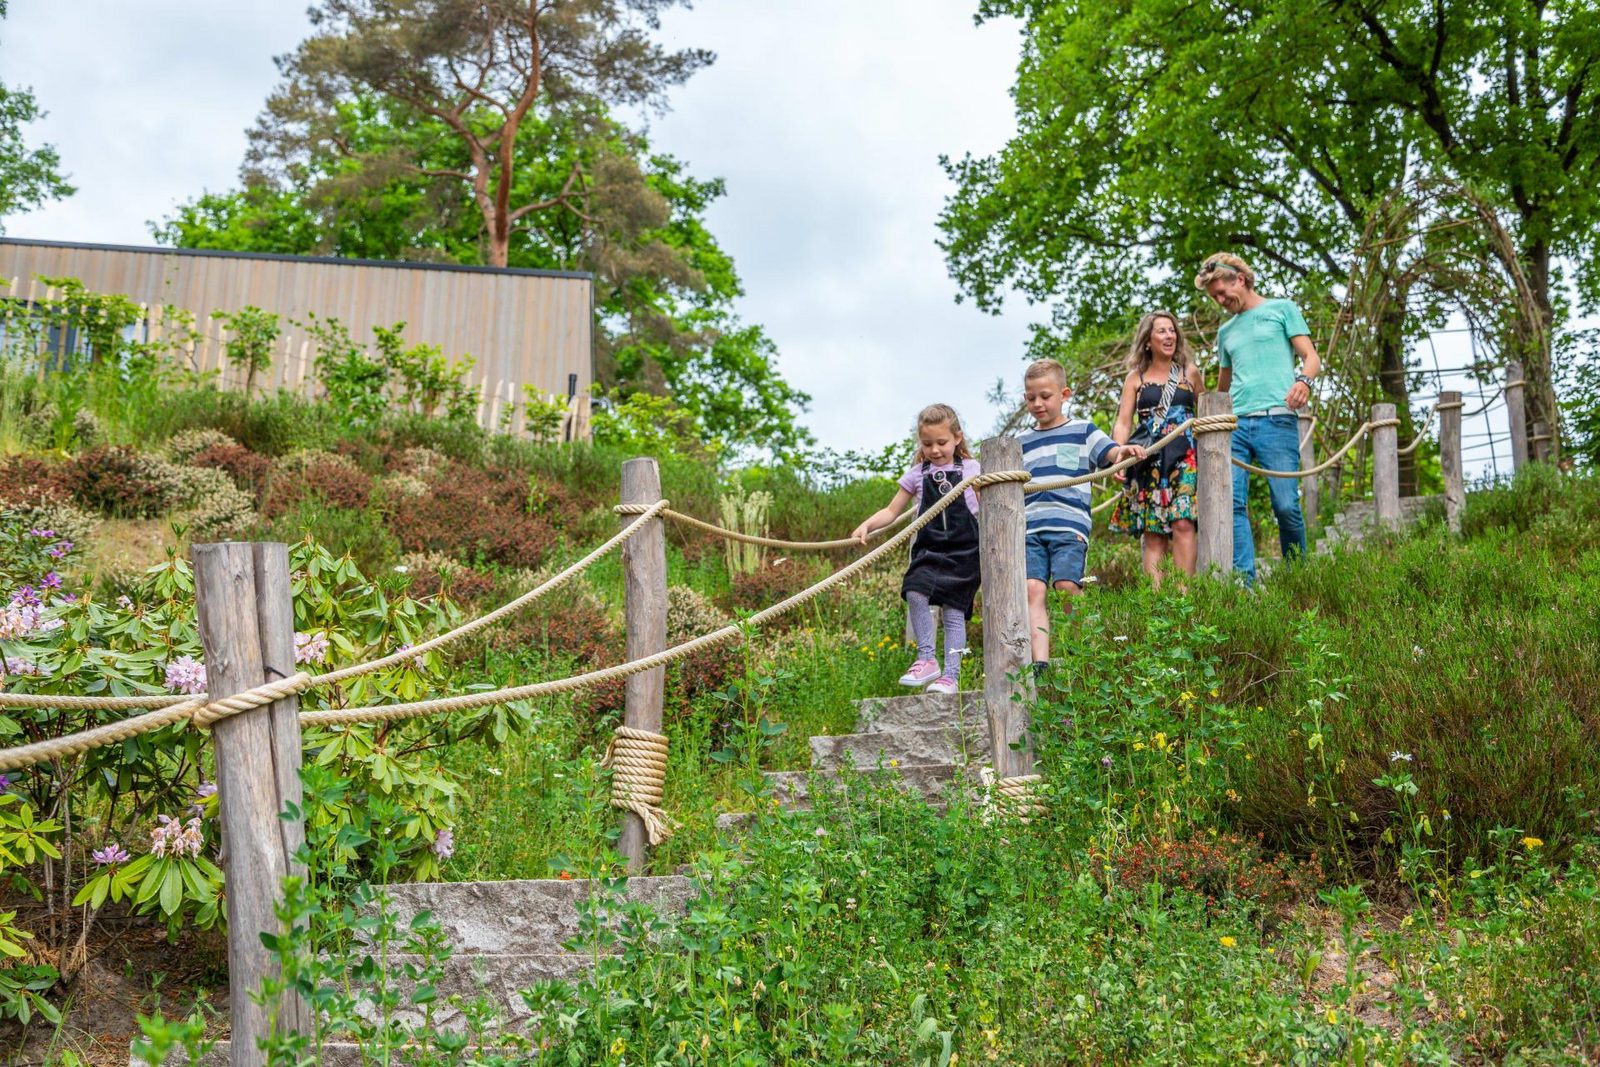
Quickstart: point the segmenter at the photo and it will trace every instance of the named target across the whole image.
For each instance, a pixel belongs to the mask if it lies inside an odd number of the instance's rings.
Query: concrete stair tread
[[[431,912],[458,955],[487,954],[524,954],[537,950],[552,953],[578,933],[579,905],[601,891],[584,880],[532,879],[484,882],[390,884],[385,887],[403,924],[424,909]],[[622,894],[624,900],[651,904],[664,914],[681,915],[694,891],[692,880],[676,875],[629,878]]]
[[[947,726],[984,722],[986,718],[982,691],[969,691],[952,694],[922,692],[890,697],[865,698],[856,702],[858,710],[857,732],[876,733],[898,730]]]
[[[369,1058],[374,1054],[357,1043],[348,1041],[326,1041],[319,1050],[310,1048],[309,1053],[316,1056],[315,1062],[321,1067],[362,1067],[364,1061],[363,1052]],[[225,1039],[219,1041],[204,1055],[192,1062],[194,1067],[230,1067],[232,1041]],[[401,1052],[390,1062],[396,1067],[406,1067],[413,1062]],[[191,1064],[179,1049],[167,1062],[171,1064]],[[130,1054],[130,1067],[144,1067],[144,1061],[135,1059]],[[477,1051],[507,1054],[509,1049],[482,1049]],[[526,1062],[537,1062],[538,1056],[534,1052]]]
[[[810,739],[813,768],[825,770],[836,769],[848,763],[859,769],[940,765],[981,760],[987,756],[987,722],[849,734],[815,736]]]
[[[870,779],[879,777],[898,778],[901,785],[929,799],[937,799],[954,780],[974,774],[975,765],[943,764],[926,764],[877,769],[864,769],[858,772],[859,776]],[[813,774],[826,778],[837,778],[837,773],[828,770],[767,772],[765,776],[781,806],[788,808],[807,808],[810,801],[810,781]]]

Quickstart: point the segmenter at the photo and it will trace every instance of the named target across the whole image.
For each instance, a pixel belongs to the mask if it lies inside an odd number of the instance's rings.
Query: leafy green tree
[[[1423,176],[1455,176],[1481,185],[1502,204],[1519,206],[1520,268],[1538,292],[1550,248],[1589,260],[1596,220],[1592,173],[1600,131],[1595,103],[1596,6],[1584,0],[1552,6],[1516,0],[1423,6],[1375,0],[1311,5],[1272,0],[1196,6],[1175,0],[1116,0],[1096,5],[1035,0],[982,0],[979,18],[1013,16],[1025,20],[1024,47],[1015,87],[1019,133],[996,157],[945,163],[958,188],[941,220],[949,266],[965,295],[994,310],[1010,289],[1056,306],[1052,327],[1039,330],[1035,345],[1048,348],[1100,334],[1132,305],[1193,300],[1187,281],[1200,257],[1219,248],[1249,248],[1273,280],[1313,297],[1348,277],[1365,224],[1393,191]],[[1401,395],[1411,276],[1394,264],[1378,332],[1386,389]],[[1547,353],[1524,357],[1531,366],[1549,367]]]
[[[21,127],[44,116],[30,90],[9,88],[0,83],[0,217],[35,208],[46,201],[68,197],[76,190],[60,173],[59,156],[53,146],[45,145],[30,149],[25,142]],[[5,0],[0,0],[0,20],[5,17],[7,9]]]

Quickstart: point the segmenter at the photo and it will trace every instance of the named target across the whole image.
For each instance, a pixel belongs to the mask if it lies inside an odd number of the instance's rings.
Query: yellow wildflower
[[[1544,843],[1539,837],[1527,836],[1522,839],[1524,846],[1530,850],[1534,850],[1542,846]]]
[[[1338,1020],[1338,1014],[1336,1010],[1330,1007],[1326,1012],[1326,1020],[1331,1025],[1336,1024]]]
[[[1236,943],[1236,939],[1231,936],[1223,936],[1218,939],[1222,947],[1229,948],[1235,947]]]
[[[613,1042],[610,1049],[612,1055],[620,1055],[626,1051],[626,1042],[622,1037],[618,1037]]]
[[[1153,746],[1159,750],[1166,750],[1168,746],[1168,740],[1167,735],[1163,732],[1156,732],[1152,739]]]
[[[1214,698],[1218,698],[1220,694],[1218,688],[1211,688],[1209,691],[1209,695]]]

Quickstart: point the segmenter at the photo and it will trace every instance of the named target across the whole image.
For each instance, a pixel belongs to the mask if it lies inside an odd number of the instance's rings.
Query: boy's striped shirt
[[[1088,420],[1072,419],[1049,429],[1025,431],[1019,434],[1025,467],[1033,479],[1082,475],[1105,465],[1107,454],[1116,445],[1112,439]],[[1091,529],[1090,484],[1084,483],[1063,489],[1028,494],[1024,500],[1027,533],[1068,532],[1087,542]]]

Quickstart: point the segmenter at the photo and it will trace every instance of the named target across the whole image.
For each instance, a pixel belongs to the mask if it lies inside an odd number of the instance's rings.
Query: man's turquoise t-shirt
[[[1290,300],[1272,299],[1238,314],[1222,325],[1218,335],[1219,366],[1234,369],[1230,389],[1235,415],[1250,414],[1285,405],[1285,399],[1294,382],[1296,361],[1290,339],[1302,335],[1309,336],[1309,330],[1301,311]]]

